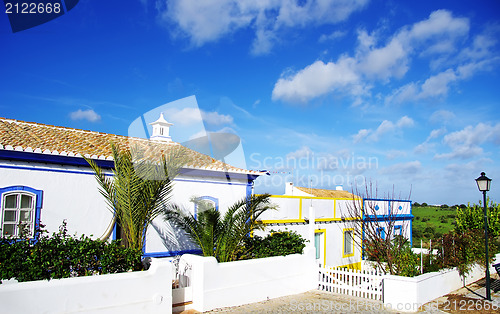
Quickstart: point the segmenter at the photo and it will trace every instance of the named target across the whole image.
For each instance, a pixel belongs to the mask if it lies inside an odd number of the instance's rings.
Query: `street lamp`
[[[476,179],[476,182],[480,191],[483,192],[484,219],[485,237],[485,251],[486,257],[485,255],[486,261],[486,299],[491,301],[490,284],[489,260],[488,251],[488,226],[487,213],[486,192],[490,190],[490,185],[492,180],[485,176],[485,172],[482,172],[480,177]]]

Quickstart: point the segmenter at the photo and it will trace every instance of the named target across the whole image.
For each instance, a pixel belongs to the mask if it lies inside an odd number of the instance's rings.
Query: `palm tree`
[[[236,255],[243,243],[244,238],[253,231],[258,229],[262,230],[265,226],[257,220],[261,214],[270,209],[275,209],[274,205],[270,204],[270,194],[265,194],[261,195],[254,195],[236,202],[223,215],[208,202],[198,199],[194,199],[198,207],[204,209],[198,212],[197,217],[189,213],[182,211],[178,206],[174,205],[164,211],[164,217],[165,220],[179,226],[189,237],[191,240],[199,246],[204,256],[215,256],[219,262],[232,261],[236,259]]]
[[[92,159],[85,158],[93,170],[100,187],[100,193],[104,196],[111,211],[121,230],[122,244],[127,247],[143,250],[144,238],[148,225],[163,212],[164,205],[169,201],[173,186],[173,180],[180,168],[180,155],[174,152],[161,155],[160,161],[156,161],[146,158],[141,154],[127,149],[119,150],[113,143],[111,147],[114,160],[113,177],[107,176]],[[135,158],[139,156],[144,158]]]

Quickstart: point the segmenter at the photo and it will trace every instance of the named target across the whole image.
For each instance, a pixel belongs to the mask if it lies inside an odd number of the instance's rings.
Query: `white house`
[[[362,252],[360,244],[365,232],[355,232],[354,228],[367,228],[368,223],[376,221],[377,232],[383,237],[387,236],[386,233],[399,234],[411,240],[411,225],[413,216],[411,214],[411,200],[365,199],[343,190],[340,186],[333,190],[298,187],[289,182],[285,184],[285,195],[272,195],[272,202],[280,208],[276,211],[270,211],[263,214],[261,218],[267,227],[267,231],[272,230],[290,230],[295,231],[307,239],[314,242],[317,263],[322,265],[338,267],[345,267],[361,269]],[[363,212],[356,218],[353,209],[355,201],[359,209],[363,208]],[[354,220],[363,222],[363,224],[354,222]]]
[[[40,222],[51,233],[56,231],[65,219],[70,234],[83,234],[97,238],[105,238],[110,234],[115,238],[112,214],[99,190],[94,174],[82,156],[91,158],[110,175],[114,164],[112,157],[111,142],[122,148],[138,147],[148,154],[157,154],[181,146],[171,139],[169,129],[172,125],[161,115],[159,119],[151,123],[153,131],[150,139],[129,137],[15,120],[0,117],[0,226],[2,234],[16,236],[19,231],[17,225],[22,222],[27,224],[32,234]],[[235,202],[251,195],[254,180],[263,173],[234,167],[204,154],[185,148],[187,162],[175,179],[172,201],[196,214],[195,204],[189,200],[198,197],[212,202],[216,208],[223,210]],[[145,250],[145,256],[172,256],[188,252],[192,253],[198,251],[186,238],[178,238],[171,226],[158,217],[147,230]]]

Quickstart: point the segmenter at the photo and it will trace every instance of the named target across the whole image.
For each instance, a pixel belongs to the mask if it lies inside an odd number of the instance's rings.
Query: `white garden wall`
[[[415,277],[404,277],[400,276],[386,275],[384,279],[384,306],[398,311],[413,312],[418,311],[419,307],[433,300],[478,280],[484,277],[485,273],[484,269],[479,266],[475,266],[465,278],[465,282],[456,269],[423,274]],[[496,260],[500,261],[500,254],[496,254]],[[494,267],[489,272],[494,273]]]
[[[2,313],[118,313],[122,314],[129,313],[172,313],[172,293],[171,282],[172,276],[171,263],[166,260],[153,259],[151,266],[147,271],[112,274],[95,276],[71,278],[15,283],[5,283],[0,285],[0,301]]]
[[[224,263],[218,263],[214,257],[204,257],[186,254],[182,258],[186,263],[191,265],[191,283],[193,298],[193,304],[189,307],[198,311],[206,311],[216,308],[241,305],[308,291],[317,288],[317,267],[314,261],[313,249],[305,248],[302,255],[298,254]]]

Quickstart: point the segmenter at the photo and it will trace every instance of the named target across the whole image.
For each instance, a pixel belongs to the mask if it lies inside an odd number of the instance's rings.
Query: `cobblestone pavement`
[[[384,309],[382,302],[337,294],[316,290],[312,290],[305,293],[282,297],[265,301],[240,306],[215,309],[206,313],[298,313],[394,313],[396,312]]]

